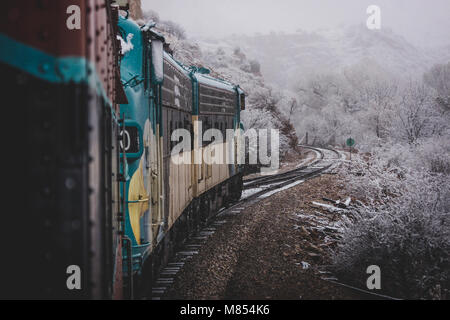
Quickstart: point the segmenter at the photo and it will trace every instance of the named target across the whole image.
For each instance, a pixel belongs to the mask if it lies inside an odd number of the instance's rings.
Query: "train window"
[[[142,131],[137,123],[131,122],[126,121],[124,130],[120,132],[121,139],[120,144],[120,151],[121,153],[125,152],[127,154],[127,158],[132,159],[138,158],[142,155],[143,151],[143,146],[142,142],[143,140],[142,135]]]
[[[240,98],[241,110],[245,110],[246,108],[246,103],[245,94],[242,93],[240,96]]]

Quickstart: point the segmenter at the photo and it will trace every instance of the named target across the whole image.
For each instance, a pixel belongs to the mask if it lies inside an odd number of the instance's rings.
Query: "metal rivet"
[[[68,190],[72,190],[74,189],[76,185],[76,181],[75,180],[71,178],[67,178],[65,181],[65,185]]]

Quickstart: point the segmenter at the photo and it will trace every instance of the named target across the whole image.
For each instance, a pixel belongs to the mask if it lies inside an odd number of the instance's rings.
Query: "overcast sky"
[[[184,26],[190,36],[196,36],[219,37],[235,33],[252,34],[257,32],[266,33],[273,31],[293,32],[299,29],[311,31],[323,28],[331,28],[341,25],[365,24],[368,16],[365,11],[369,5],[378,5],[381,9],[382,27],[388,27],[416,44],[433,45],[443,42],[450,43],[450,0],[142,0],[144,10],[152,9],[158,12],[162,19],[172,20]]]

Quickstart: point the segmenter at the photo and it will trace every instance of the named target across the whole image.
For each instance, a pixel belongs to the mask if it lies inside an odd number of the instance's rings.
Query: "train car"
[[[126,17],[119,17],[119,8],[126,9],[105,0],[9,2],[3,6],[0,33],[0,66],[3,78],[2,95],[4,105],[2,130],[4,139],[4,184],[9,188],[3,195],[10,208],[2,217],[1,247],[5,260],[1,267],[1,298],[114,299],[141,297],[151,286],[154,275],[166,264],[174,249],[205,223],[220,208],[239,198],[242,191],[242,169],[237,160],[238,143],[233,139],[217,142],[215,138],[204,141],[203,132],[213,128],[226,137],[226,131],[238,132],[240,128],[240,112],[245,106],[245,95],[239,87],[225,81],[210,77],[206,69],[182,66],[166,50],[165,38],[153,30],[153,25],[140,26]],[[190,142],[180,155],[172,152],[178,140],[172,139],[178,129],[184,129]],[[209,163],[204,160],[217,152],[231,153],[232,161]],[[179,158],[192,160],[177,164]]]
[[[153,29],[154,25],[140,26],[126,17],[119,17],[119,29],[122,42],[127,47],[121,61],[122,81],[129,103],[121,105],[121,116],[124,120],[122,156],[127,159],[126,181],[121,189],[125,203],[125,233],[132,246],[132,253],[125,256],[126,274],[138,295],[145,295],[158,271],[166,264],[174,249],[203,224],[221,207],[240,198],[242,190],[242,169],[237,160],[236,150],[237,144],[234,139],[218,143],[204,142],[203,132],[209,129],[216,129],[225,135],[227,129],[233,132],[241,129],[240,112],[245,106],[245,94],[239,87],[225,81],[210,77],[205,69],[183,66],[165,51],[165,39]],[[213,147],[226,153],[231,150],[232,160],[213,163],[195,161],[196,156],[210,153]],[[178,141],[174,138],[178,129],[183,129],[189,133],[190,141],[188,149],[176,154],[172,152]],[[175,160],[180,158],[190,160],[181,163]]]
[[[131,50],[124,52],[121,61],[121,67],[122,83],[128,99],[128,103],[121,105],[121,116],[124,120],[124,126],[121,145],[122,157],[126,158],[125,182],[121,188],[122,196],[125,201],[125,233],[131,248],[124,254],[125,266],[125,275],[130,286],[127,290],[131,295],[135,292],[133,288],[134,278],[141,274],[142,264],[147,259],[158,236],[160,227],[158,223],[163,213],[163,202],[162,195],[163,191],[162,170],[162,137],[160,125],[161,111],[156,107],[160,100],[160,85],[156,76],[151,74],[155,70],[153,62],[157,59],[152,57],[152,50],[156,51],[157,42],[162,45],[162,40],[149,31],[143,32],[139,26],[130,19],[120,17],[119,26],[119,32],[123,42],[129,41]],[[159,53],[162,56],[162,46]]]
[[[59,0],[55,1],[7,1],[2,4],[2,16],[0,20],[0,65],[2,81],[2,135],[4,142],[2,155],[3,167],[3,194],[5,206],[2,213],[1,251],[3,255],[0,288],[2,298],[110,299],[122,297],[122,252],[121,245],[119,184],[120,172],[118,144],[119,126],[119,104],[127,101],[120,83],[118,51],[117,35],[118,9],[105,0]]]

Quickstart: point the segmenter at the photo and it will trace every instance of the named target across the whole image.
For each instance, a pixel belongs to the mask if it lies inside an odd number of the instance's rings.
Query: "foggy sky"
[[[323,28],[359,24],[365,24],[368,16],[365,11],[369,5],[377,5],[381,7],[382,27],[390,28],[413,43],[421,45],[435,45],[443,43],[450,44],[450,0],[282,0],[142,0],[144,10],[152,9],[158,12],[162,19],[175,21],[183,26],[190,36],[220,37],[230,35],[234,33],[252,35],[256,33],[267,33],[273,31],[294,32],[299,29],[311,31]]]

